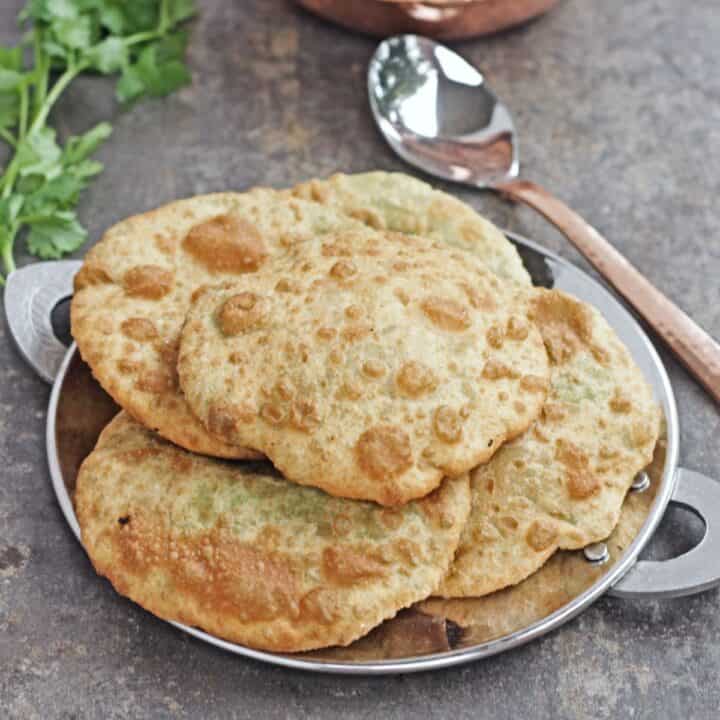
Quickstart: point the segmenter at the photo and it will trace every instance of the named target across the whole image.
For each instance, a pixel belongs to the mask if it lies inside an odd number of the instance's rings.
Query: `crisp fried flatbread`
[[[589,563],[580,551],[559,551],[535,573],[521,583],[483,597],[447,599],[434,598],[421,602],[375,629],[366,636],[346,647],[327,648],[309,653],[308,657],[327,661],[366,662],[412,657],[466,647],[503,637],[524,629],[563,607],[589,588],[614,566],[634,540],[647,518],[661,484],[665,461],[665,435],[661,434],[648,473],[652,483],[645,492],[630,492],[625,499],[618,523],[607,541],[608,561],[604,564]]]
[[[176,364],[179,335],[193,293],[199,286],[243,276],[261,269],[294,243],[329,232],[363,226],[340,212],[271,191],[258,189],[244,194],[230,193],[202,196],[180,201],[124,221],[110,229],[88,254],[75,282],[75,294],[72,304],[72,331],[82,356],[104,389],[139,421],[179,445],[193,451],[223,457],[258,457],[257,453],[227,444],[207,433],[188,408],[177,386]]]
[[[424,236],[470,252],[477,256],[498,276],[525,285],[530,285],[530,278],[515,248],[500,230],[466,204],[452,196],[433,188],[428,184],[405,174],[376,171],[351,175],[337,174],[325,180],[311,180],[295,187],[292,192],[297,196],[337,208],[374,228]]]
[[[180,382],[189,405],[207,428],[225,441],[263,451],[289,480],[319,487],[334,495],[397,505],[429,493],[447,476],[458,475],[489,459],[502,443],[524,431],[540,412],[550,371],[540,332],[519,311],[504,284],[471,255],[424,240],[368,230],[363,238],[357,232],[295,247],[296,261],[198,293],[183,330],[178,366]]]
[[[167,442],[121,412],[104,430],[96,447],[80,468],[75,498],[83,545],[98,573],[107,577],[118,591],[160,617],[198,627],[217,636],[255,648],[276,651],[297,651],[333,645],[346,645],[404,607],[427,596],[445,572],[451,560],[470,507],[468,476],[447,480],[427,498],[392,510],[370,503],[340,499],[285,481],[266,463],[234,463],[192,454]]]
[[[432,598],[415,606],[419,611],[450,620],[461,627],[460,645],[467,646],[495,639],[523,629],[541,620],[572,601],[598,581],[621,557],[634,540],[647,519],[660,486],[665,462],[665,438],[661,437],[656,447],[652,463],[648,470],[652,485],[644,492],[630,492],[624,501],[617,525],[607,540],[608,563],[600,565],[589,563],[580,552],[559,551],[540,569],[521,583],[483,597],[450,599]]]
[[[577,549],[608,537],[615,526],[626,494],[637,472],[649,464],[659,433],[660,411],[642,374],[609,325],[596,310],[562,292],[537,289],[530,292],[529,314],[542,334],[551,360],[551,386],[540,417],[526,434],[501,448],[489,463],[473,471],[471,478],[473,508],[452,567],[436,592],[443,597],[482,596],[518,582],[535,572],[557,549]]]

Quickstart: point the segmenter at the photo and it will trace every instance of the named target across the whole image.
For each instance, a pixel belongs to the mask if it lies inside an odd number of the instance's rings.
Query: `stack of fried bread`
[[[612,534],[634,476],[652,460],[661,415],[637,365],[598,311],[560,291],[534,288],[514,247],[500,231],[465,204],[408,176],[380,172],[311,181],[289,191],[258,190],[190,198],[119,223],[90,251],[76,279],[72,311],[72,333],[95,378],[124,410],[107,426],[80,470],[74,499],[84,546],[94,566],[117,590],[160,617],[196,626],[217,636],[255,648],[289,652],[348,645],[403,609],[429,598],[478,598],[520,583],[538,571],[556,551],[583,548]]]

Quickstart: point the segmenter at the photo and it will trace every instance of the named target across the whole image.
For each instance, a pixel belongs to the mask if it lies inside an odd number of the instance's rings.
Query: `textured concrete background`
[[[642,603],[603,600],[559,631],[517,651],[463,668],[413,676],[378,679],[324,677],[280,670],[238,658],[191,639],[115,594],[107,582],[97,578],[62,518],[48,482],[43,437],[48,388],[23,364],[0,326],[0,718],[134,718],[138,717],[379,718],[717,718],[720,705],[720,596],[717,591],[678,601]],[[547,184],[601,230],[660,287],[716,337],[720,336],[720,240],[717,225],[720,182],[720,15],[716,0],[603,0],[567,0],[545,19],[500,37],[463,43],[460,49],[478,63],[513,110],[521,134],[524,174]],[[61,131],[81,130],[99,119],[111,118],[117,130],[100,154],[108,168],[84,197],[81,215],[95,239],[111,222],[177,197],[259,183],[279,186],[337,170],[402,169],[374,130],[365,99],[365,67],[375,44],[317,21],[279,0],[203,1],[204,12],[194,25],[190,56],[195,84],[164,102],[147,102],[125,113],[114,105],[108,83],[101,79],[78,82],[55,115]],[[664,351],[677,394],[682,422],[682,453],[686,465],[720,478],[719,410]],[[568,245],[530,211],[511,207],[488,194],[457,192],[497,222],[578,260]],[[18,38],[13,19],[21,1],[5,0],[0,11],[0,42]]]

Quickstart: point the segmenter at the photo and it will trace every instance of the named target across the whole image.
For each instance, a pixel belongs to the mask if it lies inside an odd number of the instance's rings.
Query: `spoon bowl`
[[[716,400],[720,403],[720,345],[656,288],[586,221],[564,203],[536,183],[519,179],[519,159],[517,133],[509,110],[490,89],[481,71],[444,45],[418,35],[401,35],[382,41],[368,66],[368,88],[371,108],[379,129],[390,145],[405,161],[434,176],[475,187],[495,190],[510,199],[531,206],[552,222],[654,329]]]
[[[427,38],[411,35],[404,35],[388,39],[380,44],[370,64],[368,75],[368,87],[372,110],[381,131],[394,150],[408,162],[437,177],[482,188],[517,177],[519,170],[517,135],[510,112],[488,86],[482,73],[459,55]]]

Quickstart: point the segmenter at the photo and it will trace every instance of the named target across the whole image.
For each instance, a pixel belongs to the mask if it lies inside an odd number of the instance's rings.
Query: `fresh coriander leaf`
[[[147,31],[157,30],[160,0],[101,0],[99,14],[101,24],[115,34],[125,36]]]
[[[82,135],[70,137],[67,141],[63,154],[63,162],[67,165],[78,163],[85,160],[98,149],[98,147],[112,134],[112,126],[104,121]]]
[[[68,49],[60,43],[50,39],[45,39],[42,44],[43,49],[46,54],[52,58],[64,61],[67,61],[69,57]]]
[[[24,198],[20,195],[14,194],[8,197],[0,199],[0,227],[9,226],[13,225],[16,221],[22,208],[23,208]]]
[[[116,88],[116,96],[119,101],[126,104],[133,102],[145,93],[145,85],[136,67],[132,66],[126,66],[123,70],[121,77],[118,81]]]
[[[44,175],[31,174],[31,175],[20,176],[16,183],[16,191],[24,196],[34,192],[40,188],[47,181]]]
[[[157,72],[158,63],[162,61],[158,56],[158,52],[160,43],[156,41],[144,47],[140,52],[137,63],[135,64],[142,76],[151,76]]]
[[[20,115],[20,95],[15,89],[10,91],[0,92],[0,128],[11,128],[17,125]]]
[[[8,217],[11,223],[16,220],[23,206],[24,201],[22,197],[18,195],[12,195],[5,199],[7,203],[8,213]]]
[[[19,173],[21,177],[39,175],[49,179],[60,171],[61,167],[60,160],[62,152],[55,139],[55,130],[45,127],[27,135],[25,139],[17,147],[17,160],[20,167]]]
[[[72,166],[71,170],[72,174],[82,179],[87,179],[100,173],[101,173],[104,168],[103,162],[87,160]]]
[[[137,78],[142,84],[146,94],[157,97],[166,95],[190,82],[191,78],[189,72],[182,61],[168,58],[167,52],[175,52],[180,38],[175,38],[168,43],[162,42],[149,45],[141,51],[137,64],[133,66],[137,73]]]
[[[60,211],[51,216],[37,220],[30,225],[30,231],[27,238],[28,249],[33,254],[43,259],[56,259],[79,248],[86,240],[87,232],[79,223],[75,214],[70,211]]]
[[[80,194],[86,187],[89,179],[103,170],[102,163],[91,161],[85,161],[68,169],[60,175],[51,180],[37,183],[33,185],[21,183],[17,186],[24,191],[24,198],[23,213],[20,220],[30,222],[38,216],[49,216],[60,210],[68,210],[74,208],[78,203]]]
[[[114,35],[123,35],[125,28],[125,18],[121,8],[107,1],[100,3],[99,12],[99,21],[101,25]]]
[[[0,126],[6,139],[15,146],[13,156],[0,176],[0,186],[6,198],[0,198],[0,259],[6,273],[13,269],[12,250],[16,236],[26,228],[29,251],[43,258],[55,258],[74,250],[84,242],[86,235],[74,212],[81,193],[92,177],[102,171],[103,165],[90,157],[110,133],[110,125],[102,124],[79,136],[70,138],[62,149],[58,144],[54,130],[47,126],[48,113],[66,85],[86,68],[105,74],[120,72],[116,95],[125,102],[147,95],[156,96],[164,95],[187,83],[191,77],[184,63],[187,35],[175,28],[196,12],[195,0],[28,0],[20,18],[30,26],[16,48],[0,48]],[[20,103],[23,86],[26,82],[35,91],[30,94],[27,122],[31,129],[23,138],[25,124],[20,128]],[[24,56],[33,53],[29,71],[24,73]]]
[[[61,19],[54,22],[51,27],[55,38],[61,45],[75,50],[88,48],[92,43],[93,37],[93,24],[90,16],[84,15],[79,17],[73,18]]]
[[[0,93],[0,128],[5,129],[12,128],[17,124],[19,119],[20,105],[19,94],[16,92]]]
[[[157,97],[165,96],[187,85],[191,82],[191,76],[186,66],[181,61],[172,61],[157,67],[157,74],[152,78],[152,82],[148,84],[148,90],[150,95]]]
[[[144,95],[159,97],[164,96],[189,83],[191,79],[190,73],[181,59],[187,39],[186,33],[174,33],[143,48],[136,63],[125,68],[117,88],[118,98],[124,103],[130,102]]]
[[[48,153],[46,167],[33,167],[20,178],[17,188],[27,196],[24,214],[30,216],[48,214],[57,209],[63,210],[75,205],[89,178],[99,173],[103,168],[101,163],[87,159],[111,133],[111,126],[107,123],[102,123],[82,135],[69,138],[59,158],[55,151]]]
[[[24,11],[20,15],[21,20],[33,19],[48,22],[61,18],[76,18],[79,12],[78,3],[71,0],[30,0]]]
[[[0,68],[4,68],[8,70],[21,71],[23,62],[22,53],[22,48],[18,46],[14,48],[7,48],[0,46]]]
[[[0,92],[6,92],[19,88],[25,77],[24,73],[0,67]]]
[[[28,75],[22,72],[23,58],[21,45],[14,48],[7,48],[0,46],[0,93],[17,89]]]
[[[173,26],[190,18],[196,14],[197,10],[196,5],[194,0],[167,0],[167,17],[170,26]]]
[[[128,31],[132,33],[155,30],[158,25],[161,0],[153,2],[148,2],[145,0],[127,0],[122,3],[125,14]]]
[[[25,196],[22,219],[31,219],[37,216],[49,216],[58,211],[73,208],[78,202],[80,193],[86,185],[83,179],[70,174],[64,174],[41,185],[33,192]]]
[[[104,74],[114,73],[122,69],[128,63],[128,49],[126,44],[118,37],[109,37],[104,40],[87,51],[86,56],[87,60],[91,63],[91,67]]]
[[[178,60],[183,61],[189,37],[187,32],[181,30],[173,32],[163,37],[151,46],[154,50],[156,61],[159,65],[172,60]]]
[[[77,8],[79,12],[90,12],[94,13],[101,7],[105,4],[106,0],[70,0]],[[154,0],[150,0],[151,2]]]

